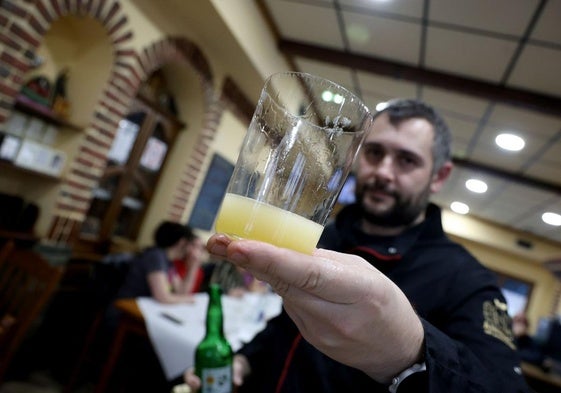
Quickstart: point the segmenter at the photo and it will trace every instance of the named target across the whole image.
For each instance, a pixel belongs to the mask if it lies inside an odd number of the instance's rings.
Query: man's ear
[[[454,164],[450,161],[448,161],[433,175],[430,186],[431,193],[435,193],[439,192],[450,175]]]

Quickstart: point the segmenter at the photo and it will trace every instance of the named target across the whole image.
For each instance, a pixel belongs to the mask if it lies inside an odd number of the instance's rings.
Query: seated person
[[[118,298],[152,297],[159,302],[169,304],[173,303],[192,302],[191,293],[195,279],[191,273],[196,272],[199,267],[200,260],[193,263],[189,272],[182,278],[178,275],[173,263],[174,260],[184,260],[196,246],[192,244],[199,240],[189,227],[174,222],[164,221],[157,228],[154,235],[155,245],[145,250],[130,263],[130,268],[124,282],[117,295]]]
[[[205,274],[202,266],[203,262],[206,258],[206,248],[203,242],[200,238],[196,237],[188,244],[185,258],[181,259],[176,259],[172,262],[174,263],[175,274],[172,274],[172,280],[178,280],[178,286],[183,282],[186,287],[190,288],[189,293],[193,293],[200,292],[202,287]]]
[[[521,359],[528,362],[539,365],[543,364],[544,358],[543,350],[540,346],[529,333],[529,322],[524,312],[522,311],[514,316],[512,320],[512,329]]]

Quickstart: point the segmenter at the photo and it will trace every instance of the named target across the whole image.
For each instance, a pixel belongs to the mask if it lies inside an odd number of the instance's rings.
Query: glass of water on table
[[[342,86],[323,78],[304,73],[286,72],[272,75],[266,82],[242,145],[240,153],[215,222],[215,230],[233,237],[257,240],[309,254],[313,252],[337,199],[339,193],[352,167],[353,161],[372,121],[371,113],[359,98]]]

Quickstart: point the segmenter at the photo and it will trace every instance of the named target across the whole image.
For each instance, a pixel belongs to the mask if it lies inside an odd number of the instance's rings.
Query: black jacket
[[[395,237],[377,237],[365,235],[358,227],[360,210],[354,205],[342,209],[334,223],[327,226],[318,247],[360,255],[385,274],[403,290],[420,316],[425,330],[425,358],[427,372],[415,374],[401,385],[398,392],[511,393],[528,391],[520,370],[518,357],[514,349],[509,317],[504,306],[505,301],[496,285],[496,277],[461,246],[449,240],[444,233],[441,224],[440,210],[434,205],[429,206],[424,222]],[[325,356],[301,338],[295,325],[283,311],[280,316],[270,321],[264,331],[239,351],[247,356],[253,371],[242,392],[275,392],[278,384],[282,384],[281,391],[286,393],[315,392],[331,393],[340,392],[388,392],[388,387],[377,383],[360,371],[341,364]]]

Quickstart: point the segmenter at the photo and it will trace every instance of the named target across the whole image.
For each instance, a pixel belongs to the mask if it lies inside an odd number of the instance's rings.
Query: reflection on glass
[[[108,160],[111,165],[121,165],[127,162],[138,135],[140,127],[146,115],[141,112],[137,112],[128,116],[124,119],[120,120],[117,131],[108,155]]]

